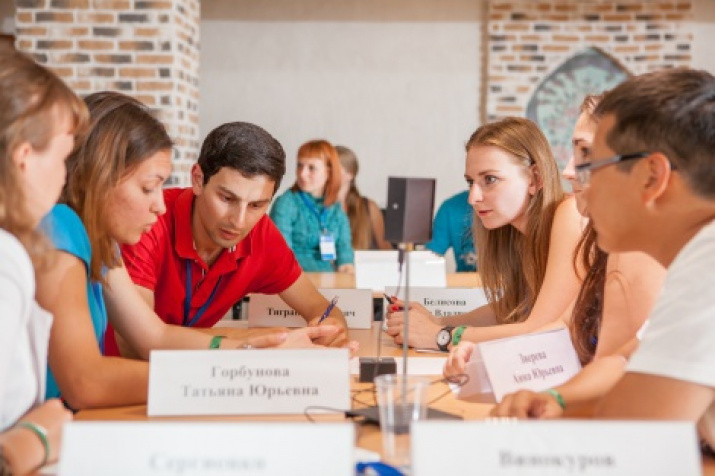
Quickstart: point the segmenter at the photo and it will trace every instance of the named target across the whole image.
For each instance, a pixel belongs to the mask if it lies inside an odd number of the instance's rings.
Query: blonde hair
[[[106,210],[111,191],[142,162],[160,151],[171,149],[173,145],[163,125],[153,116],[148,108],[134,98],[115,92],[99,92],[84,98],[90,112],[91,121],[88,136],[67,161],[68,178],[61,198],[79,215],[87,230],[92,249],[91,270],[91,279],[104,283],[101,269],[117,267],[122,263],[114,239],[109,235]]]
[[[303,144],[299,149],[297,155],[297,159],[306,158],[321,158],[325,163],[327,168],[328,176],[323,197],[325,206],[332,206],[337,200],[341,178],[340,166],[337,152],[331,143],[325,140],[313,140]],[[300,190],[296,179],[296,183],[290,189],[295,192]]]
[[[14,151],[22,144],[26,142],[39,152],[47,148],[56,131],[55,126],[58,122],[58,114],[70,117],[74,134],[80,134],[87,124],[87,110],[82,102],[56,75],[27,56],[10,48],[0,47],[0,227],[17,237],[26,249],[36,268],[41,265],[44,252],[50,248],[48,241],[36,228],[37,224],[27,211],[26,199],[13,157]]]
[[[338,154],[341,165],[353,176],[347,193],[345,199],[345,206],[351,229],[353,249],[370,249],[374,231],[371,224],[369,211],[367,201],[362,197],[357,188],[355,183],[355,179],[359,170],[359,163],[356,155],[351,149],[339,145],[335,147]]]
[[[503,226],[496,229],[486,229],[475,216],[474,223],[475,246],[478,254],[478,265],[487,298],[500,323],[521,322],[527,318],[535,302],[543,283],[548,257],[552,224],[557,206],[565,199],[556,163],[547,140],[536,124],[526,118],[508,117],[499,121],[479,127],[470,138],[466,146],[467,151],[478,144],[497,147],[513,155],[524,168],[536,167],[541,186],[531,198],[526,210],[527,224],[523,234],[512,226]]]

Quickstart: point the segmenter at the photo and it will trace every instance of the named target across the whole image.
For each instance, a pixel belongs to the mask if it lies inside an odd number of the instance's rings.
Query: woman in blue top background
[[[439,208],[433,222],[432,240],[425,244],[426,248],[439,255],[444,255],[449,248],[453,249],[457,272],[471,272],[476,271],[476,255],[472,231],[474,210],[468,201],[469,190],[465,190],[445,200]]]
[[[341,183],[341,170],[337,150],[326,140],[313,140],[302,145],[298,151],[297,160],[296,183],[276,200],[270,212],[270,216],[282,233],[305,272],[354,272],[351,233],[348,219],[337,199]]]

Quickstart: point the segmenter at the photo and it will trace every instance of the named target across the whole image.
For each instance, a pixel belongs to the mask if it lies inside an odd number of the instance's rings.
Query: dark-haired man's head
[[[599,246],[607,251],[646,251],[667,266],[679,248],[670,246],[669,242],[686,242],[703,224],[715,219],[715,77],[708,72],[688,69],[671,69],[646,74],[629,79],[609,92],[594,111],[601,117],[595,136],[590,161],[578,167],[589,214],[598,235]]]
[[[192,215],[192,230],[197,248],[204,250],[213,248],[217,254],[223,248],[232,248],[243,239],[266,213],[273,196],[279,187],[285,171],[285,153],[279,142],[263,129],[255,125],[243,122],[233,122],[222,125],[211,131],[204,141],[197,164],[192,168],[191,177],[195,197]]]

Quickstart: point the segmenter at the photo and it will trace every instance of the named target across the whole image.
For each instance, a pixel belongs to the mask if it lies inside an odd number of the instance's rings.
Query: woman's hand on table
[[[470,360],[474,351],[476,344],[464,341],[452,348],[447,359],[443,373],[445,377],[449,377],[466,373],[466,365]]]
[[[410,302],[408,313],[408,345],[412,347],[421,348],[437,349],[436,338],[437,334],[443,326],[440,325],[425,307],[415,302]],[[393,298],[392,302],[388,307],[388,311],[385,317],[386,323],[386,333],[392,337],[397,345],[402,345],[404,337],[404,303],[397,298]]]
[[[554,396],[548,393],[539,393],[528,390],[521,390],[514,393],[505,395],[500,403],[493,408],[489,414],[493,417],[513,417],[523,419],[531,418],[536,419],[542,419],[557,418],[563,415],[563,410]]]

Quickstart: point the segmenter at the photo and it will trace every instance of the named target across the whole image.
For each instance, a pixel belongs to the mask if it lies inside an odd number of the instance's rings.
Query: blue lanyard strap
[[[192,265],[191,260],[186,260],[186,270],[185,293],[183,326],[192,327],[197,323],[214,298],[220,284],[222,277],[221,275],[218,280],[206,302],[202,305],[191,320],[189,320],[190,307],[192,296]]]
[[[321,207],[322,209],[321,213],[319,213],[317,208],[314,204],[310,202],[306,196],[305,192],[299,192],[300,196],[305,204],[315,215],[319,221],[321,229],[321,231],[327,231],[327,222],[326,224],[327,214],[328,210],[327,207]]]

